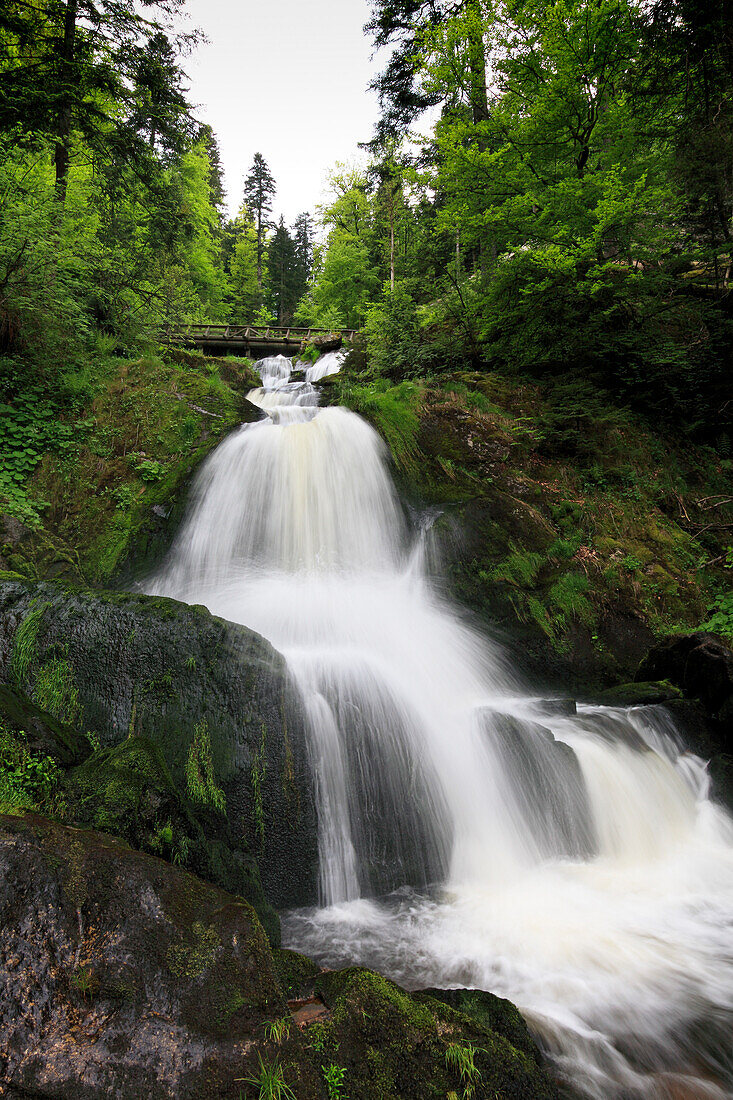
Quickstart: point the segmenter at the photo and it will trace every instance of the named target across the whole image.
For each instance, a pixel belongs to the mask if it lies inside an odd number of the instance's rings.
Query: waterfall
[[[363,419],[341,407],[319,408],[316,382],[341,366],[338,353],[308,368],[305,382],[290,382],[291,362],[278,356],[258,363],[263,387],[248,395],[268,416],[233,433],[210,456],[197,477],[189,512],[166,564],[148,590],[196,603],[262,633],[285,656],[302,698],[319,801],[320,907],[283,915],[285,942],[331,966],[364,962],[411,988],[465,986],[490,990],[515,1001],[543,1042],[558,1073],[578,1095],[596,1098],[733,1097],[733,822],[709,797],[705,763],[686,752],[664,707],[615,708],[578,706],[531,697],[498,644],[475,632],[431,586],[422,564],[421,542],[395,494],[382,441]]]

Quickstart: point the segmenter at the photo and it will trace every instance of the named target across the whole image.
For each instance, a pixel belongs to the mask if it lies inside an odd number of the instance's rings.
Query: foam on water
[[[574,714],[526,694],[499,646],[473,632],[431,587],[423,569],[422,532],[415,534],[393,489],[382,442],[365,421],[343,408],[320,408],[314,382],[340,367],[340,354],[309,368],[304,383],[290,383],[290,362],[278,356],[259,363],[263,386],[249,395],[268,417],[231,435],[207,461],[197,478],[190,510],[168,562],[149,589],[199,604],[261,632],[285,655],[303,700],[319,802],[320,907],[284,915],[285,942],[331,966],[363,961],[413,988],[429,985],[487,988],[518,1003],[547,1049],[560,1076],[590,1098],[733,1096],[733,823],[709,798],[705,764],[688,753],[664,707],[619,709],[583,706]]]

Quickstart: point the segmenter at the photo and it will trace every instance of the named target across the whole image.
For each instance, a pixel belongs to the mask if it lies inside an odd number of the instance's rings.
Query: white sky
[[[263,153],[278,187],[272,208],[275,219],[282,215],[289,226],[301,210],[312,212],[325,196],[327,174],[337,161],[351,161],[363,157],[357,144],[371,138],[378,111],[375,95],[367,87],[380,62],[370,62],[371,42],[361,30],[371,14],[367,0],[187,0],[188,23],[200,28],[209,40],[183,61],[190,80],[189,100],[198,106],[197,118],[210,124],[218,137],[230,211],[233,215],[241,204],[243,180],[257,151]]]

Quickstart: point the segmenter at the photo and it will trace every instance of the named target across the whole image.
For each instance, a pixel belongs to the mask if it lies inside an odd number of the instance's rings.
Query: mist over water
[[[285,656],[302,697],[319,800],[320,908],[284,914],[284,942],[330,966],[365,962],[409,987],[462,986],[491,990],[516,1002],[549,1053],[557,1073],[581,1095],[596,1098],[716,1098],[733,1096],[733,821],[709,799],[705,763],[686,751],[665,708],[572,707],[530,696],[499,647],[471,629],[431,586],[423,566],[425,530],[415,531],[406,519],[390,478],[385,447],[368,423],[342,407],[319,408],[316,381],[340,367],[338,352],[308,368],[305,382],[290,382],[291,362],[278,356],[258,363],[263,387],[248,395],[268,416],[233,433],[208,459],[197,478],[189,513],[167,563],[147,589],[206,606],[261,633]]]

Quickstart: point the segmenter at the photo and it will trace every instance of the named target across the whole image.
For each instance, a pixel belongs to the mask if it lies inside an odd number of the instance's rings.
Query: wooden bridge
[[[171,327],[163,331],[160,336],[162,342],[180,346],[198,348],[209,354],[254,355],[258,357],[277,354],[294,355],[306,344],[312,343],[324,350],[334,350],[353,340],[355,330],[332,330],[316,328],[272,327],[251,325],[203,324]]]

